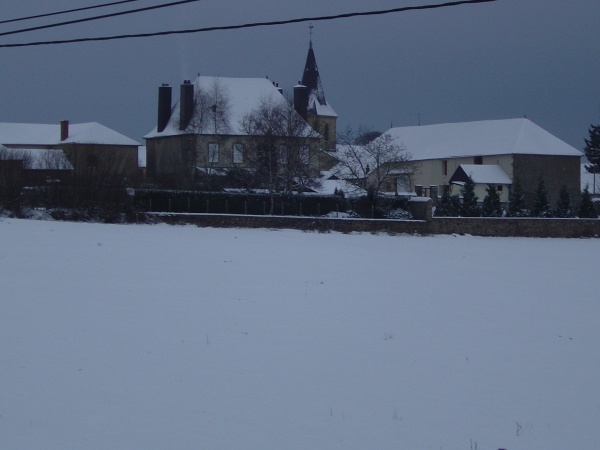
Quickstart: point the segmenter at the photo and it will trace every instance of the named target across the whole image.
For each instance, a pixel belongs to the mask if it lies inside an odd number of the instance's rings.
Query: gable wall
[[[581,157],[575,156],[521,155],[514,155],[514,178],[518,178],[522,186],[525,197],[526,204],[531,207],[539,182],[540,178],[542,178],[548,192],[551,208],[555,206],[558,199],[560,190],[563,185],[567,187],[573,203],[577,204],[579,200],[581,186],[580,185],[580,174]]]
[[[323,148],[331,150],[331,149],[335,149],[336,145],[337,127],[337,117],[326,116],[308,115],[307,121],[309,124],[315,131],[323,136]]]
[[[93,177],[103,177],[126,178],[133,180],[137,179],[138,171],[137,146],[122,146],[91,144],[62,144],[56,147],[62,149],[74,168],[74,173],[75,177],[82,179]]]

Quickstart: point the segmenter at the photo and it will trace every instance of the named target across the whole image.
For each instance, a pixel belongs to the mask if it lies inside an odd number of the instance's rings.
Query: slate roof
[[[396,143],[403,145],[415,160],[439,159],[476,156],[515,154],[576,156],[582,157],[581,152],[553,135],[526,118],[495,120],[392,128],[385,133],[393,137]]]
[[[333,109],[326,100],[319,73],[313,48],[312,43],[310,43],[301,84],[307,87],[308,93],[308,105],[307,109],[309,113],[317,115],[337,117],[337,115]]]

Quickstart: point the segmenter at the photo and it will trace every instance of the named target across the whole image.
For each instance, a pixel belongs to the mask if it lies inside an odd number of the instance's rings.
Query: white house
[[[502,185],[507,186],[516,179],[521,183],[527,202],[531,202],[540,179],[544,180],[552,202],[556,201],[561,187],[565,185],[574,199],[580,193],[580,160],[583,153],[562,141],[526,118],[495,120],[392,128],[386,132],[397,144],[401,145],[411,154],[417,168],[411,179],[412,189],[421,185],[427,195],[433,185],[440,193],[449,186],[452,178],[461,165],[466,168],[484,184],[503,181]],[[472,166],[497,166],[494,170],[494,178],[484,179],[493,173],[488,169],[476,169]],[[507,200],[506,193],[502,199]]]

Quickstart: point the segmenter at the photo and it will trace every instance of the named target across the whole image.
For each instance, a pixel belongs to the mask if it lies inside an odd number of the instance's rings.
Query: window
[[[286,146],[282,145],[280,145],[278,151],[278,162],[281,164],[287,164],[288,162],[288,155]]]
[[[233,147],[233,163],[238,164],[240,164],[244,162],[244,149],[242,144],[234,144]]]
[[[300,148],[299,153],[300,160],[302,164],[308,165],[310,160],[310,152],[309,147],[305,146],[304,146]]]
[[[407,174],[403,174],[396,178],[396,193],[406,193],[411,192],[411,183],[410,176]]]
[[[503,190],[503,185],[497,185],[496,188],[497,186],[497,191],[500,192],[504,191]]]
[[[446,160],[442,160],[442,175],[447,176],[448,174],[448,161]]]
[[[474,164],[477,165],[482,165],[483,163],[483,157],[481,156],[475,156],[474,159]]]
[[[325,124],[324,127],[323,135],[326,142],[329,143],[330,139],[330,129],[328,124]]]
[[[215,163],[219,161],[219,145],[215,143],[210,143],[208,147],[208,155],[209,163]]]

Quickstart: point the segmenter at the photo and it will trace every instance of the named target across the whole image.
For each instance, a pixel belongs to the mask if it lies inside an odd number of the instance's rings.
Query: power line
[[[18,18],[5,20],[0,21],[0,24],[10,23],[34,19],[66,14],[70,13],[83,11],[105,7],[110,6],[139,1],[141,0],[122,0],[98,5],[90,6],[61,11],[49,13],[40,14],[32,16]]]
[[[236,25],[207,27],[197,29],[177,30],[149,33],[138,34],[118,35],[99,37],[49,41],[45,41],[15,44],[0,44],[0,48],[6,48],[62,44],[86,42],[93,42],[115,40],[134,38],[140,38],[184,34],[188,34],[205,32],[233,30],[249,28],[284,25],[307,22],[327,21],[357,17],[381,15],[418,10],[425,10],[452,7],[467,4],[474,4],[494,2],[498,0],[462,0],[436,4],[405,7],[373,11],[348,13],[326,16],[309,17],[276,21],[264,22],[258,22]]]
[[[119,12],[79,19],[57,23],[27,28],[0,33],[0,36],[4,36],[39,30],[86,22],[91,21],[108,18],[153,10],[188,3],[200,1],[198,0],[181,0],[175,2],[141,8]]]

